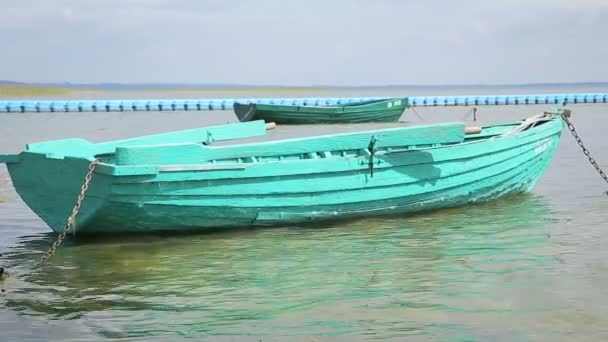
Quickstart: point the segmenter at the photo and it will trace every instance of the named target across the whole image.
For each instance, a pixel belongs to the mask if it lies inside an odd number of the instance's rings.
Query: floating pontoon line
[[[40,101],[33,100],[23,101],[0,101],[0,112],[94,112],[149,111],[192,111],[215,110],[232,110],[234,102],[245,103],[250,103],[315,106],[343,104],[383,98],[384,97],[354,97],[352,98],[258,98],[221,99],[183,99],[159,100],[155,99],[145,100],[62,100]]]
[[[232,110],[234,102],[245,103],[252,103],[311,106],[328,105],[336,105],[378,99],[387,99],[393,96],[386,97],[318,98],[253,98],[223,99],[177,99],[117,100],[51,100],[43,101],[33,100],[21,101],[17,100],[7,101],[0,101],[0,112],[111,112],[134,111],[192,111],[215,110]],[[589,103],[608,103],[608,93],[573,93],[569,94],[508,95],[474,95],[452,96],[420,96],[408,97],[409,105],[413,107],[436,106],[467,106],[500,105],[553,104],[559,105],[566,104]]]
[[[608,103],[608,93],[575,93],[571,94],[549,94],[527,95],[484,95],[474,96],[470,95],[458,96],[429,96],[409,97],[409,103],[412,107],[435,106],[470,106],[493,105],[517,105],[540,104],[555,104],[559,105],[566,104],[591,103]]]

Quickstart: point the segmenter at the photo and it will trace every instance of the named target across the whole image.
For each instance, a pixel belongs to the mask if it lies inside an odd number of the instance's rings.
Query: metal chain
[[[581,148],[583,152],[588,159],[591,164],[596,170],[606,183],[608,183],[608,177],[604,171],[600,167],[595,160],[591,155],[591,154],[584,145],[576,130],[574,126],[568,117],[569,112],[565,112],[561,114],[563,119],[566,123],[568,128],[576,141]]]
[[[71,215],[68,217],[66,226],[51,247],[41,259],[40,262],[44,263],[50,259],[54,254],[56,250],[61,244],[66,237],[68,233],[75,232],[76,226],[76,217],[79,212],[86,193],[88,189],[93,173],[96,167],[101,161],[97,159],[92,161],[89,165],[88,170],[83,183],[75,205],[72,210]]]

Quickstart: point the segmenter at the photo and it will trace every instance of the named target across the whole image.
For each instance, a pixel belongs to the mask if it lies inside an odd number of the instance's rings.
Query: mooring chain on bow
[[[581,148],[583,152],[588,159],[591,164],[596,170],[606,183],[608,183],[608,177],[604,171],[600,167],[589,151],[585,146],[578,134],[574,126],[568,117],[570,113],[569,111],[566,111],[561,114],[561,116],[566,123],[568,128],[572,134],[575,140]],[[608,191],[606,191],[607,196],[608,195]]]
[[[75,205],[72,210],[71,215],[68,217],[66,226],[51,247],[41,259],[41,263],[45,263],[47,261],[53,256],[57,249],[61,244],[66,237],[68,233],[73,232],[75,233],[76,225],[76,217],[78,214],[87,191],[94,171],[96,167],[101,161],[95,158],[89,165],[88,170],[83,183]]]

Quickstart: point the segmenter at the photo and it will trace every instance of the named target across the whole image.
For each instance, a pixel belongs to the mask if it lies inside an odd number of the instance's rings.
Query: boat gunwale
[[[117,165],[113,163],[102,162],[98,164],[95,173],[113,176],[129,176],[152,175],[162,172],[213,171],[244,169],[251,167],[273,163],[298,163],[330,158],[306,159],[273,160],[266,160],[262,162],[234,162],[215,164],[216,160],[195,164],[149,164]],[[491,139],[495,139],[499,134],[479,138],[468,134],[462,142],[439,144],[417,148],[413,145],[405,145],[401,148],[390,147],[390,151],[378,151],[377,158],[390,154],[417,151],[431,151],[458,146],[468,146],[472,144],[485,143]],[[399,130],[404,127],[392,127],[390,128],[351,132],[275,140],[242,144],[237,146],[258,145],[256,146],[276,145],[285,142],[300,141],[304,142],[326,137],[345,136],[363,133],[370,133]],[[563,129],[563,122],[558,115],[544,120],[539,124],[507,137],[516,139],[523,136],[540,133],[539,128],[556,121],[560,121]],[[84,159],[90,161],[96,160],[100,156],[112,155],[116,153],[105,153],[88,156],[73,156],[67,155],[56,158],[50,153],[26,151],[14,156],[18,156],[22,153],[27,153],[43,155],[47,158],[57,159]],[[511,126],[515,127],[526,120],[520,120],[507,123],[494,124],[482,126],[482,132],[484,128]],[[128,147],[142,147],[146,146],[153,147],[191,145],[196,143],[173,143],[169,144],[133,145]],[[350,159],[358,159],[368,157],[364,155],[356,155],[354,156],[340,156],[335,158]],[[437,124],[411,126],[409,127],[436,126]],[[279,158],[289,155],[287,154],[273,156]],[[319,152],[340,152],[339,150]],[[220,146],[224,148],[235,145]],[[99,144],[108,144],[112,142],[105,142]],[[441,123],[446,126],[451,123]]]
[[[447,174],[432,180],[445,179],[460,176],[471,172],[475,172],[496,166],[496,165],[508,162],[520,157],[523,153],[501,159],[499,162],[473,167]],[[145,196],[164,197],[209,197],[218,198],[222,197],[229,198],[236,198],[240,196],[256,196],[260,193],[252,194],[181,194],[161,194],[147,195]],[[395,184],[383,184],[373,186],[373,189],[384,189],[407,184],[409,186],[429,181],[429,179],[419,179],[411,182],[403,182]],[[332,193],[338,193],[346,191],[354,191],[363,190],[360,188],[341,188],[334,190],[323,190],[323,194]],[[536,146],[528,146],[529,144],[522,144],[515,147],[522,148],[524,153],[534,150]],[[303,197],[317,194],[321,191],[301,191],[296,194]],[[299,178],[303,175],[291,175],[289,176],[271,176],[267,177],[280,177],[284,179],[288,177]],[[414,164],[402,165],[396,167],[407,167],[424,165],[429,163]],[[271,195],[288,195],[293,196],[293,193],[276,192]],[[538,156],[531,156],[522,163],[527,163],[538,157]],[[117,194],[122,197],[135,196],[137,197],[142,195],[138,195]],[[454,162],[454,159],[450,160],[443,160],[438,163]],[[189,180],[184,182],[199,182],[204,180]],[[498,151],[502,153],[511,148]],[[349,172],[347,171],[337,171],[336,173]],[[505,169],[509,171],[517,167]],[[356,170],[357,171],[364,171],[364,169]],[[391,166],[388,168],[395,168],[395,166]],[[140,183],[149,183],[144,181]],[[242,180],[247,178],[239,178]],[[217,182],[217,179],[212,180]],[[264,194],[265,196],[271,194]],[[545,139],[545,137],[539,139]],[[482,154],[485,156],[488,154]]]
[[[148,197],[177,197],[185,201],[184,198],[189,197],[199,197],[193,200],[200,200],[200,197],[207,197],[217,199],[221,197],[234,199],[240,196],[247,197],[257,196],[252,194],[242,195],[236,195],[232,194],[223,196],[215,194],[211,195],[188,195],[181,194],[177,195],[148,195]],[[501,160],[497,163],[487,165],[469,170],[448,175],[439,179],[462,176],[468,173],[494,167],[501,164],[506,163],[522,156],[513,156],[513,157]],[[497,177],[503,174],[514,170],[525,164],[531,163],[536,164],[540,163],[537,156],[530,156],[521,163],[499,171],[489,176],[489,178],[493,177]],[[478,181],[478,179],[472,179],[472,180],[438,189],[423,192],[426,194],[430,194],[460,187],[464,185],[470,184]],[[405,184],[394,185],[396,184],[377,185],[368,190],[373,190],[393,188],[396,186],[410,186],[424,182],[429,182],[425,179]],[[141,198],[141,195],[126,195],[122,194],[117,197],[112,197],[108,199],[109,202],[118,203],[131,203],[128,201],[120,201],[116,198],[126,199],[130,197]],[[342,193],[346,191],[360,191],[369,189],[356,188],[351,189],[325,190],[323,194]],[[304,198],[310,197],[312,195],[318,195],[319,192],[298,192],[298,196]],[[165,200],[149,200],[145,202],[157,205],[176,205],[174,204],[161,203]],[[299,207],[302,205],[289,205],[281,204],[276,206],[265,205],[266,208],[279,207]],[[403,197],[398,195],[385,197],[377,201]],[[360,201],[350,201],[349,204],[371,202],[368,200],[362,200]],[[208,204],[207,207],[223,207],[224,205],[220,204],[216,205]],[[272,194],[280,196],[285,194],[280,193]],[[325,206],[330,206],[336,204],[329,203]],[[289,194],[292,198],[295,194]],[[176,204],[179,206],[184,204]],[[526,171],[521,171],[519,174]],[[268,193],[263,196],[268,196]]]
[[[230,146],[243,146],[256,145],[264,147],[267,145],[275,145],[290,142],[304,142],[333,137],[345,137],[350,135],[363,134],[367,133],[372,134],[380,132],[391,132],[401,130],[405,128],[424,127],[422,128],[435,127],[441,125],[445,126],[464,123],[455,121],[453,122],[445,122],[433,124],[416,125],[408,126],[382,128],[339,133],[332,133],[294,138],[286,138],[282,139],[248,143],[220,146],[223,148]],[[154,147],[175,146],[196,144],[198,145],[203,144],[198,142],[189,142],[185,143],[148,144],[124,146],[124,147]],[[510,126],[517,126],[526,120],[524,119],[514,121],[491,124],[481,126],[481,130],[495,127]],[[466,135],[464,141],[457,144],[467,143],[466,138],[476,138],[477,134]],[[542,123],[550,122],[561,118],[558,117],[552,117],[543,121]],[[121,140],[97,143],[99,144],[110,145]],[[104,155],[110,155],[116,152],[104,153],[95,154],[93,157]],[[519,133],[519,134],[540,126],[539,124]],[[135,137],[132,139],[148,137],[146,136]],[[211,148],[217,148],[217,146],[208,146]],[[178,133],[181,131],[176,131],[172,133]],[[117,145],[117,148],[123,146]],[[155,133],[148,136],[156,135]]]
[[[139,167],[156,168],[156,173],[163,172],[215,171],[236,170],[242,170],[253,167],[274,164],[297,163],[306,163],[314,160],[325,159],[332,159],[334,158],[321,158],[317,159],[300,159],[278,160],[270,160],[262,162],[237,162],[221,164],[215,164],[213,159],[207,163],[191,164],[152,164],[120,165],[101,163],[100,165],[106,166],[107,170],[100,170],[96,172],[117,176],[131,176],[127,173],[114,174],[113,170],[128,169],[135,169]],[[439,149],[443,149],[458,146],[469,146],[473,144],[487,143],[491,140],[510,138],[517,142],[521,137],[539,134],[544,131],[549,131],[544,136],[534,141],[543,139],[558,133],[552,132],[553,127],[544,127],[543,131],[536,129],[552,122],[560,121],[559,118],[550,118],[540,124],[510,136],[498,137],[500,134],[478,138],[472,137],[470,141],[465,141],[458,143],[438,144],[434,146],[427,146],[420,148],[408,148],[396,149],[389,151],[379,151],[375,156],[379,158],[392,154],[401,153],[433,151]],[[530,142],[520,142],[494,151],[479,153],[475,156],[483,156],[503,151],[515,147],[532,143]],[[336,157],[334,159],[350,160],[356,160],[368,157],[363,155]],[[502,124],[499,126],[511,126],[516,127],[519,121],[511,124]],[[462,159],[461,156],[442,160],[442,162],[457,159]],[[375,168],[391,167],[384,165],[380,165]],[[485,128],[491,127],[495,127],[495,125],[489,125]],[[286,155],[276,155],[277,158]],[[141,175],[139,172],[133,175]],[[340,152],[338,151],[327,151],[330,152]],[[562,120],[562,130],[564,128]]]

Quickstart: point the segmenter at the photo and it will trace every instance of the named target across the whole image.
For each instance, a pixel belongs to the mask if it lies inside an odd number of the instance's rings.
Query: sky
[[[225,83],[267,85],[395,85],[501,84],[608,81],[608,0],[242,0],[0,0],[0,79],[26,82],[121,83]]]

